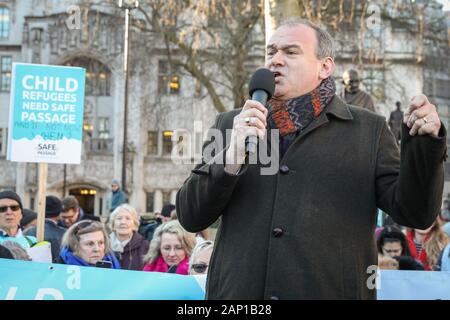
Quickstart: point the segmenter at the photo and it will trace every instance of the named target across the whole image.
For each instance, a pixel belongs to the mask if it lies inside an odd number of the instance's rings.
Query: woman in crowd
[[[190,258],[189,265],[189,274],[194,275],[207,274],[212,253],[214,245],[212,241],[207,240],[196,245],[194,249]]]
[[[377,242],[377,246],[379,254],[393,258],[393,257],[398,256],[409,256],[411,255],[409,251],[408,244],[406,237],[401,230],[394,226],[386,226],[380,233]]]
[[[149,247],[149,242],[142,237],[137,231],[139,229],[140,221],[140,217],[134,208],[127,204],[123,204],[115,209],[110,216],[110,229],[112,232],[110,235],[111,247],[118,258],[120,262],[122,269],[133,270],[142,270],[144,266],[143,257],[148,251]]]
[[[15,260],[31,261],[30,257],[26,251],[21,245],[16,242],[12,241],[5,241],[1,244],[9,250],[12,254]]]
[[[94,266],[118,269],[120,269],[120,264],[119,262],[110,248],[109,240],[104,227],[100,222],[92,221],[81,221],[74,224],[66,231],[62,241],[62,247],[60,255],[60,262],[68,265],[89,266]]]
[[[417,229],[410,229],[407,233],[407,239],[410,252],[412,257],[421,262],[426,270],[433,270],[437,264],[440,254],[449,241],[447,235],[441,230],[442,224],[440,218],[437,218],[433,225],[427,229],[423,230]]]
[[[187,275],[188,273],[189,257],[196,243],[195,236],[182,228],[178,220],[173,220],[161,225],[156,229],[148,252],[144,258],[145,266],[143,270],[145,271],[160,272],[169,272]]]

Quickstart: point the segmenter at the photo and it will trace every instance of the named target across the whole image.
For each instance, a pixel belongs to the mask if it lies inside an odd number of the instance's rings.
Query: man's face
[[[271,70],[275,76],[275,91],[273,96],[278,99],[285,100],[297,97],[308,93],[314,89],[320,84],[322,80],[319,75],[321,70],[322,62],[316,56],[317,38],[314,30],[306,25],[299,25],[295,26],[282,26],[275,32],[268,43],[266,61],[265,67]]]
[[[12,199],[0,199],[0,228],[8,230],[18,228],[20,224],[22,217],[22,213],[18,202]]]
[[[112,191],[115,192],[119,189],[119,186],[116,184],[112,184],[111,187]]]
[[[79,214],[79,209],[70,209],[66,211],[60,213],[60,220],[68,227],[69,227],[75,223],[76,222],[77,222]]]

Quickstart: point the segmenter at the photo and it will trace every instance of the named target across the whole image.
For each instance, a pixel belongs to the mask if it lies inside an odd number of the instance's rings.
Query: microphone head
[[[268,95],[268,100],[271,98],[275,90],[275,79],[273,73],[269,69],[263,68],[259,68],[252,76],[249,85],[249,91],[250,97],[252,96],[254,91],[259,90],[264,90]]]

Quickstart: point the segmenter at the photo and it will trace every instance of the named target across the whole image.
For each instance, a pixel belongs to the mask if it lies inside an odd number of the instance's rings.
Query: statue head
[[[345,71],[342,76],[344,87],[346,92],[349,93],[357,93],[359,90],[360,79],[357,71],[353,69],[351,69]]]

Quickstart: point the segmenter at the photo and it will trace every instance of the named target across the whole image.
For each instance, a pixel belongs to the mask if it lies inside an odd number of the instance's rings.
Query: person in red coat
[[[146,264],[143,270],[153,272],[167,272],[188,275],[189,263],[189,258],[196,243],[195,235],[184,230],[181,226],[178,220],[172,220],[159,226],[156,230],[150,245],[150,249],[144,258]]]
[[[439,216],[430,228],[424,230],[418,229],[412,229],[408,230],[407,235],[408,246],[412,257],[421,262],[426,270],[433,270],[438,260],[440,253],[449,241],[449,239],[441,229],[442,223]]]

